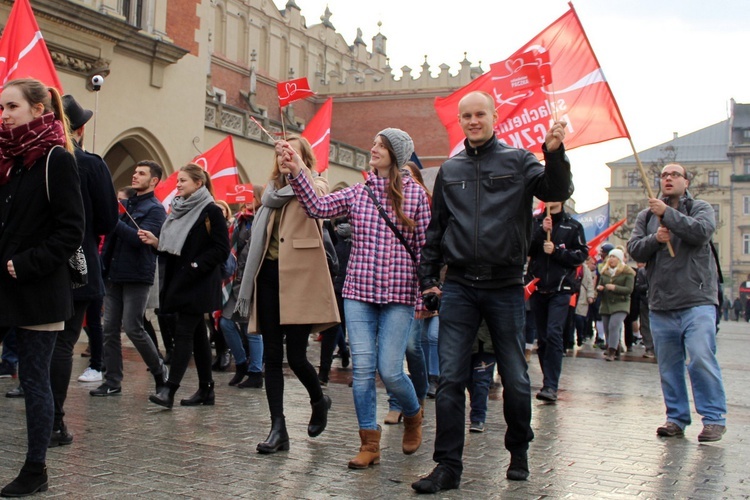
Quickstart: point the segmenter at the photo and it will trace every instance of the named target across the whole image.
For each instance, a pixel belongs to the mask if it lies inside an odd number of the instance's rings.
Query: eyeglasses
[[[685,177],[685,175],[677,171],[672,171],[670,172],[662,172],[660,175],[661,179],[666,179],[670,177],[675,178],[681,178]]]

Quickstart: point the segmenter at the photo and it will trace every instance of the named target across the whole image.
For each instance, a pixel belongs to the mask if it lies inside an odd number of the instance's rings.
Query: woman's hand
[[[605,288],[610,291],[614,291],[615,289],[615,285],[610,283],[605,285]]]
[[[596,287],[597,291],[602,291],[604,290],[604,286],[603,285],[599,285]]]
[[[277,162],[280,172],[284,174],[291,174],[294,178],[298,175],[304,164],[300,156],[287,141],[277,141],[275,148],[277,155]]]
[[[7,268],[8,272],[12,278],[17,279],[17,277],[12,260],[9,260],[7,263]]]
[[[143,243],[150,245],[156,248],[158,247],[159,240],[151,231],[141,229],[137,232],[138,236]]]

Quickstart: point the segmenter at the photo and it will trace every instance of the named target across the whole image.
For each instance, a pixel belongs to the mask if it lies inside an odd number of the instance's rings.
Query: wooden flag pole
[[[280,105],[280,114],[282,127],[283,137],[285,141],[287,138],[285,126],[285,123],[283,109]]]
[[[646,187],[649,198],[655,198],[655,195],[651,186],[651,182],[648,178],[645,170],[640,159],[633,142],[631,137],[628,134],[628,139],[630,143],[638,167],[644,184]],[[667,246],[670,256],[674,258],[675,254],[671,241],[667,241]]]
[[[546,217],[551,217],[551,213],[550,206],[548,205],[546,205]],[[551,231],[547,231],[547,241],[550,242],[551,240]]]

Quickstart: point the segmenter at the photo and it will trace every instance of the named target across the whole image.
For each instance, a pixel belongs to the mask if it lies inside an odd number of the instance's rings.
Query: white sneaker
[[[79,376],[77,380],[81,382],[99,382],[103,380],[102,372],[101,372],[90,367],[85,370],[81,376]]]

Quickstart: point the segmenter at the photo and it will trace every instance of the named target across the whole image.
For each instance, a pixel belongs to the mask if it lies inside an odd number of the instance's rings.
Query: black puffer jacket
[[[584,262],[589,254],[582,225],[563,211],[551,215],[553,224],[551,235],[551,240],[554,244],[555,248],[552,254],[546,254],[543,248],[547,235],[543,228],[544,214],[534,220],[535,227],[529,253],[531,258],[530,267],[530,273],[540,280],[537,284],[537,290],[544,292],[555,292],[576,293],[580,285],[576,281],[576,268]]]
[[[505,284],[523,284],[523,270],[531,238],[533,197],[548,201],[562,201],[568,199],[573,192],[569,163],[562,145],[554,152],[544,152],[546,168],[529,151],[508,147],[494,137],[482,146],[473,149],[465,140],[465,150],[445,162],[437,176],[433,193],[432,218],[428,228],[419,269],[421,289],[426,289],[438,282],[441,267],[444,263],[448,266],[447,279],[457,279],[470,282],[499,281]]]

